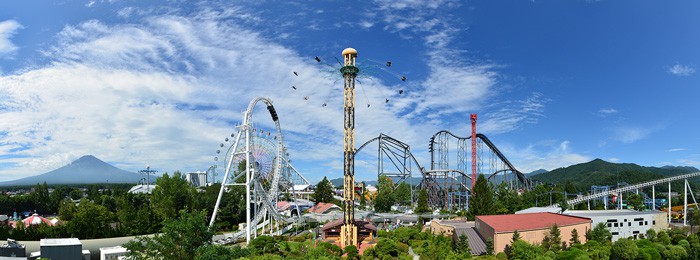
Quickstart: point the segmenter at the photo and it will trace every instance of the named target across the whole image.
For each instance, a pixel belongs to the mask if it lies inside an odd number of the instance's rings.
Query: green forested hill
[[[615,185],[618,181],[633,184],[639,183],[661,178],[700,171],[693,167],[677,167],[673,166],[655,167],[646,167],[631,163],[613,163],[598,159],[588,162],[557,169],[530,177],[534,180],[544,183],[563,184],[569,181],[575,185],[578,189],[589,189],[591,185]]]

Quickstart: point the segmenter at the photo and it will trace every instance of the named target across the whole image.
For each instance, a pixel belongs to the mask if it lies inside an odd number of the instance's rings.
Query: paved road
[[[420,258],[419,256],[415,254],[412,248],[413,247],[409,247],[408,253],[413,256],[413,260],[419,260]]]

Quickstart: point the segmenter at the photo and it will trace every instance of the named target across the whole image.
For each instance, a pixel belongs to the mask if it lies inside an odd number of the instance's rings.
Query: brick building
[[[521,239],[530,243],[541,243],[551,227],[556,224],[561,231],[560,240],[567,243],[571,238],[571,233],[574,228],[579,235],[579,239],[582,243],[586,242],[585,234],[587,230],[591,229],[591,219],[583,217],[571,216],[545,212],[543,213],[535,213],[504,215],[493,215],[477,216],[475,220],[475,227],[480,236],[485,240],[492,239],[493,243],[494,253],[503,252],[506,246],[510,244],[513,234],[516,230],[519,232]]]

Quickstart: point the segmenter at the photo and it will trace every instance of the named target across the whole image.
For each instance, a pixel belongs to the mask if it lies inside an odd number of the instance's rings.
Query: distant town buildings
[[[186,180],[196,188],[203,187],[207,186],[208,182],[208,180],[207,173],[203,171],[199,171],[195,172],[190,172],[185,175],[186,176]]]

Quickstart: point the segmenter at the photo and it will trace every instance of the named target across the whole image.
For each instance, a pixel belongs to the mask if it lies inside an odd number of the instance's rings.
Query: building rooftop
[[[341,208],[336,205],[331,203],[327,203],[319,202],[319,203],[309,209],[309,212],[314,213],[321,214],[327,212],[329,209],[334,208],[340,209]]]
[[[59,246],[74,245],[78,245],[82,246],[82,244],[78,238],[58,238],[54,239],[41,239],[40,241],[40,245],[41,247],[48,246]]]
[[[332,229],[336,229],[343,225],[344,225],[344,218],[339,218],[325,224],[322,226],[322,230],[325,231]],[[375,231],[378,229],[369,221],[355,219],[355,222],[354,222],[357,227],[363,227],[369,230]]]
[[[529,208],[521,210],[515,212],[515,214],[535,213],[548,212],[553,213],[557,213],[557,214],[561,213],[561,208],[557,207],[532,207],[530,208]]]
[[[644,215],[651,215],[655,214],[662,213],[661,211],[638,211],[627,209],[621,210],[569,210],[565,211],[565,214],[570,215],[584,217],[594,217],[615,216],[621,216]]]
[[[99,249],[101,253],[105,254],[122,253],[128,252],[127,251],[127,249],[121,246],[117,246],[113,247],[103,247]]]
[[[583,217],[564,215],[546,212],[542,213],[531,213],[521,214],[499,215],[493,215],[477,216],[476,219],[482,221],[493,228],[496,233],[519,231],[534,230],[548,228],[555,224],[559,226],[566,226],[584,223],[591,223],[591,219]]]

